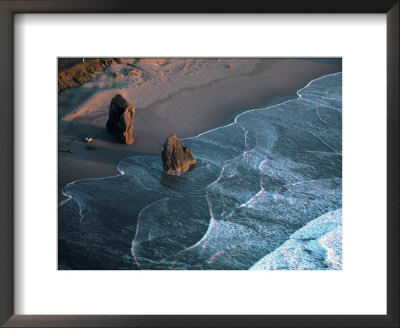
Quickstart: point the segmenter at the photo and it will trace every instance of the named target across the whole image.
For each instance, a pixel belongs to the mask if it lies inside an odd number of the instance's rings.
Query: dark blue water
[[[184,140],[184,144],[191,148],[198,161],[193,169],[181,176],[163,174],[161,156],[134,156],[119,162],[120,176],[82,180],[65,186],[63,193],[71,198],[59,204],[59,269],[301,269],[341,269],[342,153],[342,73],[336,73],[314,80],[298,92],[299,98],[262,109],[248,111],[237,116],[233,123]]]

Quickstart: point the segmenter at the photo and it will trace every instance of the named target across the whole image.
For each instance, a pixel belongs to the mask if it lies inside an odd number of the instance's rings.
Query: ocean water
[[[336,73],[316,79],[297,92],[299,97],[270,107],[245,112],[237,116],[234,122],[191,138],[183,139],[184,144],[191,148],[198,162],[194,168],[182,175],[163,174],[161,156],[135,156],[122,160],[118,167],[121,174],[117,176],[77,181],[66,186],[62,192],[70,198],[59,204],[59,269],[142,269],[233,270],[242,269],[327,270],[341,269],[342,257],[341,242],[342,224],[342,73]]]

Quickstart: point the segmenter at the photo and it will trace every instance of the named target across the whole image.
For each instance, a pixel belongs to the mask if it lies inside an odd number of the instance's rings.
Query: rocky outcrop
[[[191,149],[185,147],[178,137],[174,134],[167,138],[165,142],[163,147],[162,154],[163,168],[166,173],[183,173],[189,170],[192,165],[196,164],[196,159],[193,157]]]
[[[85,61],[82,60],[82,58],[58,58],[58,92],[67,89],[78,86],[90,80],[94,76],[96,72],[103,71],[107,67],[112,64],[117,63],[121,63],[121,59],[115,58],[103,59],[99,59],[89,58]]]
[[[106,125],[107,130],[112,133],[123,143],[127,144],[131,144],[135,141],[132,135],[133,131],[133,127],[135,112],[135,107],[119,94],[111,100],[109,111],[109,116]]]

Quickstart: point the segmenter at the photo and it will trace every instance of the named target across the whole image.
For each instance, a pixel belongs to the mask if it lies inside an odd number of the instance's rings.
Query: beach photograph
[[[58,63],[58,270],[342,270],[342,58],[100,58],[59,58]]]

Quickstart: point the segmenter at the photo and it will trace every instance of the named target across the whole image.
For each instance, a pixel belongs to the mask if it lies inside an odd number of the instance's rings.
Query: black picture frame
[[[36,1],[0,0],[0,62],[2,66],[0,77],[0,226],[0,323],[6,327],[156,327],[197,327],[201,326],[250,327],[399,327],[399,148],[399,7],[399,0],[272,0],[268,1],[252,0],[208,0],[196,1],[174,0],[80,0],[40,0]],[[13,82],[13,18],[15,13],[385,13],[387,18],[387,315],[318,315],[284,316],[278,315],[258,316],[233,316],[215,315],[211,316],[163,315],[158,316],[124,315],[111,316],[105,315],[14,315],[13,278],[13,216],[14,200],[19,196],[13,194],[14,173]]]

